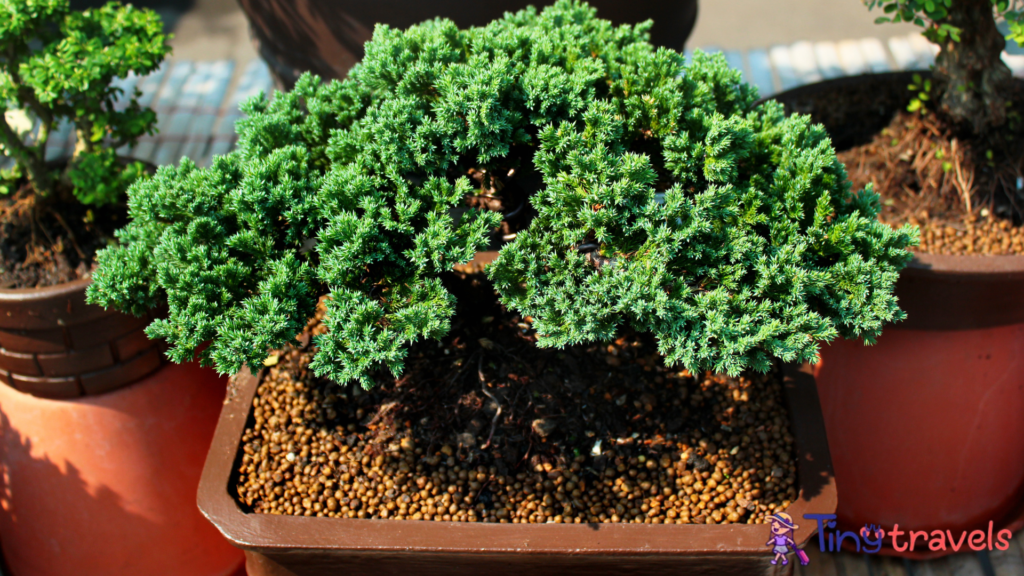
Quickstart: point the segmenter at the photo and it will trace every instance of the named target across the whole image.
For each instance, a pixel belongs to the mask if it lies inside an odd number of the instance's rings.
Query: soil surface
[[[1024,254],[1024,129],[1024,82],[1016,79],[1013,88],[1013,106],[1007,124],[982,138],[956,129],[948,120],[933,112],[923,114],[904,111],[913,94],[907,87],[912,80],[910,74],[902,73],[837,82],[831,87],[781,97],[789,110],[807,113],[827,128],[856,190],[871,183],[883,199],[881,221],[896,227],[909,223],[921,227],[920,252],[943,254]]]
[[[30,185],[26,184],[11,196],[0,197],[0,289],[35,288],[51,286],[88,277],[95,268],[94,258],[97,251],[106,246],[114,231],[127,221],[127,205],[120,204],[89,208],[76,201],[67,189],[61,189],[52,202],[45,204],[35,195]]]
[[[315,348],[310,336],[323,332],[322,309],[294,344],[273,353],[255,398],[232,484],[244,509],[259,513],[338,517],[505,522],[760,523],[774,511],[786,508],[796,497],[796,464],[779,372],[733,378],[664,367],[652,338],[628,333],[610,344],[571,347],[561,350],[536,348],[530,322],[498,306],[492,287],[481,275],[454,274],[445,281],[460,303],[451,332],[439,343],[432,340],[414,345],[401,379],[382,372],[370,392],[312,376],[307,367]]]

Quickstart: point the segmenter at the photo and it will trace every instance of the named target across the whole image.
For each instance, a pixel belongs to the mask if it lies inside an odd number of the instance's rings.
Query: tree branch
[[[52,191],[52,183],[46,172],[42,156],[39,151],[25,145],[7,122],[5,116],[6,108],[0,108],[0,140],[15,159],[27,168],[29,180],[40,194],[48,197]]]
[[[11,79],[11,83],[17,92],[20,100],[28,104],[28,105],[44,125],[51,125],[53,121],[53,117],[50,109],[43,105],[36,96],[34,91],[22,83],[18,70],[18,63],[15,57],[13,45],[9,47],[7,55],[8,63],[7,69]]]

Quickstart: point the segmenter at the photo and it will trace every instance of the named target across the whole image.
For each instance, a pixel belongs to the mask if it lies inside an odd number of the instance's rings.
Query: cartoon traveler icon
[[[772,547],[775,557],[770,564],[777,564],[780,559],[783,565],[789,564],[786,556],[792,551],[796,553],[802,566],[808,563],[808,556],[801,550],[797,549],[792,532],[800,526],[793,524],[793,518],[787,513],[779,512],[769,517],[770,531],[770,540],[765,544]]]

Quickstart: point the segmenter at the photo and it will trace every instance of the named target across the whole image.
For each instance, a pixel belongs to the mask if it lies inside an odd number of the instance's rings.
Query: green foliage
[[[925,29],[924,36],[937,45],[948,40],[959,42],[961,29],[947,21],[955,0],[862,0],[869,9],[881,8],[886,15],[876,18],[875,23],[898,23],[903,22],[912,23]],[[1008,38],[1024,46],[1024,4],[1019,0],[991,0],[994,17],[1005,19],[1009,26]]]
[[[755,94],[721,58],[698,53],[684,76],[665,74],[641,90],[646,94],[667,86],[678,101],[665,103],[666,130],[661,135],[661,154],[642,154],[645,132],[627,129],[636,114],[620,102],[593,102],[582,123],[549,125],[541,133],[536,160],[548,187],[533,200],[539,214],[529,229],[502,251],[491,272],[505,303],[533,317],[542,347],[611,339],[625,324],[654,334],[668,363],[735,374],[747,366],[767,371],[772,356],[796,362],[816,358],[817,342],[838,336],[876,338],[884,322],[902,318],[891,291],[915,233],[909,228],[897,232],[877,222],[878,197],[870,192],[850,195],[844,167],[836,158],[823,129],[802,116],[784,117],[781,105],[771,102],[752,110]],[[580,248],[588,243],[595,249],[587,257]]]
[[[1008,25],[1008,33],[1006,39],[1011,40],[1020,46],[1024,46],[1024,9],[1020,10],[1006,11],[1003,15]]]
[[[923,115],[927,113],[927,103],[930,99],[930,95],[932,88],[931,79],[923,79],[919,74],[914,74],[912,77],[913,82],[907,86],[909,90],[916,93],[912,98],[907,108],[908,112],[917,112]]]
[[[309,318],[320,294],[330,296],[312,370],[337,380],[370,383],[369,372],[384,367],[399,375],[410,343],[446,334],[455,305],[439,276],[486,246],[501,214],[466,207],[467,198],[486,192],[466,175],[519,173],[520,182],[539,181],[528,199],[539,216],[504,249],[489,272],[505,304],[534,318],[544,347],[607,339],[626,324],[654,332],[669,363],[735,372],[747,366],[766,370],[768,358],[813,359],[818,340],[840,336],[874,338],[885,321],[901,319],[892,290],[898,272],[909,260],[916,229],[892,230],[877,222],[878,198],[869,191],[853,194],[823,130],[802,116],[786,118],[777,104],[753,108],[757,95],[721,58],[699,53],[688,67],[679,53],[648,44],[648,24],[614,27],[580,1],[562,0],[541,12],[529,8],[478,28],[460,30],[450,21],[437,19],[401,31],[378,25],[361,61],[346,80],[325,85],[305,74],[292,92],[248,101],[238,148],[206,169],[168,167],[128,190],[132,221],[119,235],[121,245],[101,251],[89,301],[137,313],[167,302],[170,316],[148,328],[149,335],[169,338],[174,360],[188,359],[209,341],[199,356],[225,374],[262,363],[268,349],[292,338]]]
[[[0,0],[0,111],[21,110],[40,125],[38,136],[32,139],[12,128],[6,121],[0,123],[0,152],[17,160],[16,169],[0,177],[7,191],[16,179],[27,176],[41,196],[53,195],[55,181],[63,176],[73,185],[76,198],[85,204],[100,205],[115,201],[143,170],[138,162],[125,167],[116,159],[114,150],[121,145],[134,143],[140,135],[154,133],[155,113],[137,105],[137,91],[120,111],[113,105],[123,90],[110,84],[117,77],[125,78],[129,73],[144,75],[156,69],[169,51],[157,13],[111,2],[100,8],[80,12],[70,10],[68,0]],[[75,153],[65,174],[49,173],[44,163],[46,142],[56,123],[65,118],[74,124],[78,140]]]

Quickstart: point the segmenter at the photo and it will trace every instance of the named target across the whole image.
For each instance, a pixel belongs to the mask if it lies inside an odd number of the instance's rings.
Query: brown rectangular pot
[[[663,574],[718,575],[789,574],[796,559],[791,555],[789,566],[770,565],[769,532],[767,525],[727,524],[718,525],[568,524],[500,524],[325,518],[243,513],[233,495],[233,470],[240,461],[240,440],[252,410],[252,402],[262,372],[254,376],[244,369],[224,405],[200,483],[197,503],[201,511],[232,543],[246,552],[249,576],[303,576],[373,574],[431,575],[436,574],[564,574],[569,571],[590,574]],[[816,386],[809,367],[786,367],[784,387],[798,459],[799,499],[787,510],[800,527],[793,538],[802,547],[811,538],[817,522],[803,519],[805,513],[835,513],[836,491]]]

